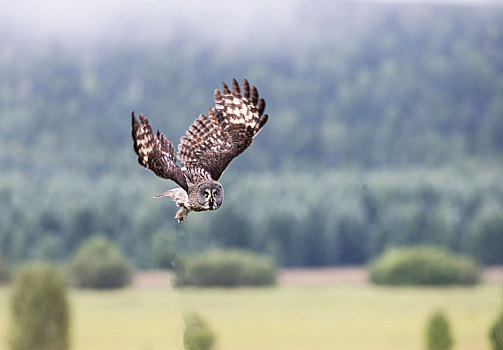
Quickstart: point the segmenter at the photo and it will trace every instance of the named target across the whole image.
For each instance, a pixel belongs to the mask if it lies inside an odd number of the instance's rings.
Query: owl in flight
[[[223,94],[216,88],[214,93],[215,107],[209,109],[208,116],[201,114],[192,124],[186,132],[186,136],[181,137],[177,157],[173,144],[159,130],[154,134],[147,118],[140,114],[138,121],[132,111],[132,135],[134,142],[134,149],[138,156],[138,163],[154,172],[157,176],[174,181],[179,186],[153,198],[170,197],[180,208],[174,217],[181,223],[191,211],[202,211],[219,209],[223,201],[224,193],[222,185],[217,181],[229,163],[251,145],[253,139],[265,124],[268,118],[268,114],[263,114],[265,107],[265,102],[263,98],[259,98],[257,90],[254,86],[250,87],[247,80],[242,81],[242,90],[234,78],[232,93],[227,85],[223,82]],[[178,158],[182,167],[176,164]]]

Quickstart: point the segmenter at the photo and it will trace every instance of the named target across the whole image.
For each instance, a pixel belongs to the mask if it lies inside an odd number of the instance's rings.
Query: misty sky
[[[54,40],[101,39],[106,36],[127,35],[152,39],[168,35],[170,31],[181,29],[208,37],[218,37],[224,35],[230,41],[244,31],[249,33],[266,22],[269,30],[279,34],[293,24],[292,19],[301,4],[306,2],[301,0],[279,1],[260,0],[232,1],[221,0],[211,1],[198,0],[180,1],[150,0],[146,1],[120,0],[79,0],[75,1],[59,0],[47,0],[42,2],[36,0],[2,1],[0,15],[0,28],[7,28],[11,31],[18,32],[33,38]],[[503,3],[503,0],[465,0],[461,2],[479,3]],[[306,3],[312,6],[323,6],[324,1],[314,1]],[[427,2],[460,2],[452,0],[430,0]],[[390,0],[404,2],[417,2],[417,0]]]
[[[280,25],[283,18],[289,15],[300,1],[296,0],[288,2],[288,6],[284,6],[279,2],[273,2],[261,0],[235,2],[218,0],[209,2],[202,0],[177,1],[150,0],[141,2],[130,0],[80,0],[76,1],[54,0],[43,1],[29,0],[7,2],[1,6],[0,21],[11,30],[27,34],[31,37],[45,39],[74,38],[78,36],[85,38],[94,37],[121,32],[134,32],[155,36],[160,32],[164,32],[180,25],[184,26],[186,30],[191,30],[216,35],[220,35],[224,29],[232,27],[234,31],[247,30],[264,20],[271,21]]]

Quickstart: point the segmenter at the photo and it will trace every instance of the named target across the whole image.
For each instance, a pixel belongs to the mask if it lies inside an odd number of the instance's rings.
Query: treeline
[[[0,60],[0,138],[2,142],[0,169],[39,177],[71,169],[85,176],[97,176],[116,171],[130,171],[131,151],[129,116],[132,109],[149,115],[154,128],[161,128],[175,144],[194,119],[213,105],[212,91],[224,80],[248,78],[266,99],[270,122],[238,169],[279,169],[292,165],[309,169],[312,165],[374,167],[422,164],[432,166],[459,161],[466,157],[488,158],[501,156],[503,148],[503,93],[501,57],[503,53],[503,8],[484,6],[368,4],[356,3],[312,6],[306,4],[292,20],[292,33],[271,33],[264,44],[245,45],[249,38],[245,36],[240,43],[198,41],[183,32],[154,43],[119,41],[112,45],[97,44],[77,50],[60,45],[32,46],[28,54],[14,33],[0,31],[5,50]],[[268,36],[259,31],[247,35]]]
[[[181,226],[173,219],[177,207],[169,200],[155,200],[151,197],[167,188],[163,181],[148,181],[150,174],[118,180],[114,177],[103,178],[97,182],[59,178],[42,189],[28,182],[17,184],[26,193],[38,193],[27,201],[23,193],[9,188],[12,179],[0,183],[0,242],[4,259],[12,262],[30,259],[62,260],[71,256],[82,241],[95,234],[103,234],[116,242],[139,267],[170,267],[177,256],[214,247],[242,248],[264,253],[274,257],[279,264],[289,266],[316,266],[332,264],[363,264],[390,246],[418,244],[440,245],[453,251],[471,254],[484,264],[503,263],[503,217],[503,192],[500,173],[496,167],[481,173],[472,168],[458,169],[451,168],[439,170],[387,170],[363,173],[356,171],[342,172],[330,171],[316,175],[294,172],[251,174],[237,178],[230,176],[224,182],[226,196],[223,207],[214,212],[192,213]]]
[[[175,31],[161,40],[144,42],[120,38],[116,41],[88,43],[81,49],[60,44],[39,45],[0,24],[0,89],[0,252],[12,265],[24,259],[66,259],[86,237],[101,233],[117,242],[141,267],[169,266],[173,256],[213,246],[238,247],[268,253],[284,265],[360,264],[392,245],[431,243],[474,254],[485,263],[502,263],[501,243],[503,120],[503,8],[495,6],[342,3],[311,5],[303,2],[284,23],[289,32],[267,32],[267,27],[244,35],[241,41],[204,41],[193,38],[190,31]],[[232,162],[222,179],[226,193],[223,207],[216,212],[191,214],[181,227],[172,218],[176,210],[172,202],[150,199],[173,185],[144,172],[136,162],[130,135],[130,114],[133,109],[149,116],[154,129],[160,128],[175,144],[195,117],[213,104],[212,92],[222,82],[233,78],[248,78],[266,99],[270,121],[247,152]]]

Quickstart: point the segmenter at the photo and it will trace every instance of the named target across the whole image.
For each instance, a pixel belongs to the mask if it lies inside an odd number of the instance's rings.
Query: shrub
[[[172,270],[173,265],[177,258],[177,255],[175,247],[174,236],[165,235],[160,233],[153,236],[151,246],[150,252],[151,260],[150,265],[155,268],[166,269]]]
[[[453,345],[453,341],[448,320],[443,313],[439,312],[435,312],[430,318],[427,325],[426,335],[426,339],[427,343],[426,349],[431,350],[450,350]]]
[[[493,350],[503,350],[503,312],[502,312],[491,328],[490,331],[489,335],[492,347]]]
[[[187,257],[178,261],[175,267],[175,285],[180,286],[192,285],[195,286],[219,286],[230,287],[248,285],[248,286],[269,285],[274,284],[276,280],[276,268],[273,262],[268,258],[264,256],[240,250],[212,250],[197,256]]]
[[[11,350],[63,350],[69,348],[69,305],[67,300],[65,287],[63,279],[55,269],[48,265],[21,268],[16,278],[10,302],[11,319],[10,324],[9,342]]]
[[[82,244],[72,262],[70,267],[71,279],[76,286],[82,288],[107,289],[120,288],[129,284],[131,280],[132,269],[128,261],[115,245],[102,236],[94,236]]]
[[[479,260],[480,261],[485,264],[499,264],[503,263],[503,238],[503,218],[500,213],[496,214],[485,216],[477,220],[473,235],[472,249]]]
[[[10,272],[7,266],[1,258],[1,255],[0,258],[0,284],[1,284],[9,280],[10,278]]]
[[[480,272],[478,266],[473,259],[464,256],[453,254],[439,248],[425,246],[408,248],[394,249],[386,252],[372,263],[370,269],[370,277],[371,281],[377,284],[402,285],[447,285],[451,284],[472,285],[478,283]]]
[[[214,333],[207,323],[202,317],[195,313],[190,313],[184,316],[185,326],[185,330],[183,339],[184,345],[185,350],[210,350],[214,346],[216,338]]]

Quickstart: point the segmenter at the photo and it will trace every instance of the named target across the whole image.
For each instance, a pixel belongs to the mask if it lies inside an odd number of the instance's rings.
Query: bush
[[[22,268],[16,278],[10,304],[11,314],[9,340],[10,350],[63,350],[69,348],[69,305],[67,300],[65,287],[63,279],[56,270],[48,265]]]
[[[1,258],[0,256],[0,284],[1,284],[9,280],[10,278],[10,272],[7,266]]]
[[[503,218],[500,213],[487,216],[484,216],[477,221],[473,235],[474,242],[472,244],[475,255],[483,264],[499,264],[503,263]]]
[[[255,254],[240,250],[212,250],[197,256],[187,257],[178,261],[175,267],[175,286],[185,286],[189,285],[198,286],[225,286],[223,287],[270,285],[275,283],[276,279],[276,268],[271,259],[261,255]]]
[[[480,271],[478,265],[470,258],[463,256],[450,253],[442,249],[433,247],[424,246],[411,248],[393,249],[386,252],[372,263],[370,269],[370,280],[377,284],[400,285],[448,285],[452,284],[471,285],[476,284],[479,280]]]
[[[155,234],[152,239],[150,251],[150,255],[151,259],[150,264],[153,268],[167,269],[171,270],[175,261],[177,260],[177,255],[175,247],[174,237],[173,235]]]
[[[185,326],[185,330],[183,339],[184,341],[184,346],[185,350],[210,350],[214,346],[216,338],[214,333],[207,323],[202,317],[195,313],[190,313],[184,316]]]
[[[444,314],[440,312],[435,312],[430,318],[427,325],[426,336],[427,346],[425,347],[429,350],[450,350],[453,345],[453,340],[451,334],[449,323],[447,319]]]
[[[502,312],[491,328],[490,331],[489,335],[492,347],[493,350],[503,350],[503,312]]]
[[[131,280],[132,268],[127,260],[115,245],[102,236],[96,236],[91,238],[82,244],[72,262],[70,267],[71,279],[76,286],[82,288],[107,289],[120,288],[129,284]]]

